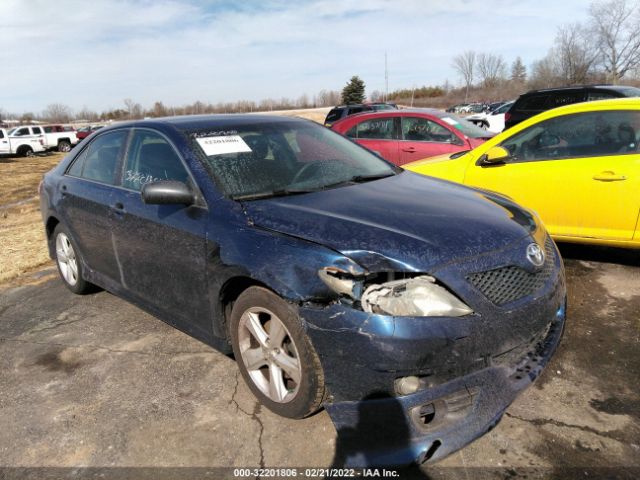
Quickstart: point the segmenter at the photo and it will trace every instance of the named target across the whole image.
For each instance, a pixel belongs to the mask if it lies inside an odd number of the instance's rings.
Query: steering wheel
[[[319,163],[317,162],[312,162],[304,165],[294,176],[290,183],[295,184],[299,182],[304,178],[305,174],[312,170],[311,169],[315,168],[319,168]]]

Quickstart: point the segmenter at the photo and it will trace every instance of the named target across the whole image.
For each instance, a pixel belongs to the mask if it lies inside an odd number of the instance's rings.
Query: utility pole
[[[387,57],[387,53],[385,50],[385,95],[384,102],[386,103],[388,100],[388,72]]]

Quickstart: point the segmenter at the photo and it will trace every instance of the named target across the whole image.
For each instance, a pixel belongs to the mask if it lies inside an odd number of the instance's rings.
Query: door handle
[[[408,148],[403,148],[402,151],[410,153],[414,153],[416,150],[416,148],[414,147],[406,147]]]
[[[112,209],[118,212],[124,212],[124,205],[120,202],[116,202],[112,207]]]
[[[62,193],[61,194],[63,198],[67,196],[67,186],[63,184],[62,186],[61,184],[61,189]]]
[[[623,175],[617,175],[612,171],[604,171],[593,176],[593,179],[597,181],[609,182],[618,181],[623,181],[627,179],[627,177]]]

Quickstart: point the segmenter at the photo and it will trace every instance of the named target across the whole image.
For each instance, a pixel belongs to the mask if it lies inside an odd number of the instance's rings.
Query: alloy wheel
[[[238,324],[238,340],[242,360],[251,379],[258,389],[273,402],[286,403],[294,399],[298,391],[302,375],[302,370],[297,347],[285,325],[275,314],[264,308],[256,307],[245,310]]]
[[[56,238],[56,256],[58,265],[62,276],[69,285],[74,286],[78,281],[78,266],[76,254],[68,236],[64,233],[59,233]]]

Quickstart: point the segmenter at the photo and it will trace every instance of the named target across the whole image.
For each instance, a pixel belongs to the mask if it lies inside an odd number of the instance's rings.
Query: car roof
[[[618,98],[575,103],[552,109],[546,110],[525,120],[518,124],[515,128],[523,129],[536,124],[540,122],[564,115],[582,113],[612,110],[618,109],[629,110],[640,110],[640,97],[622,97]],[[505,130],[506,133],[512,130]]]
[[[631,88],[636,88],[631,86],[618,85],[598,84],[591,85],[584,85],[568,86],[548,88],[545,89],[531,90],[521,95],[521,97],[543,93],[551,93],[568,91],[587,90],[608,90],[612,91],[623,92]]]
[[[190,115],[152,118],[143,120],[131,121],[114,124],[113,127],[121,128],[146,126],[150,127],[157,126],[172,126],[177,129],[185,131],[209,129],[222,128],[232,125],[236,126],[262,124],[266,124],[290,122],[307,122],[316,123],[302,118],[277,115],[249,114],[218,114],[214,115]]]

